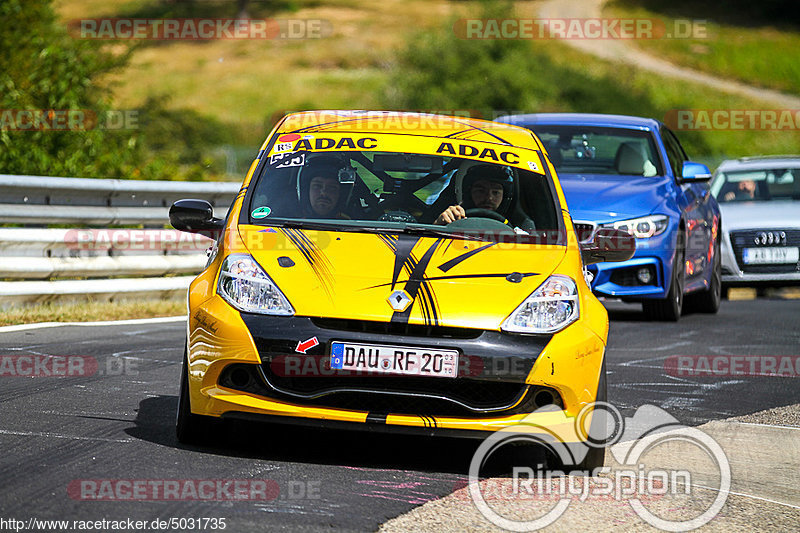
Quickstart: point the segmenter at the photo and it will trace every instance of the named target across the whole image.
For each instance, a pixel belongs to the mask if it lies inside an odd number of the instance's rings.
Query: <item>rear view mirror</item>
[[[382,171],[418,172],[437,173],[442,173],[442,158],[420,155],[396,154],[375,154],[373,161],[373,170]]]
[[[209,232],[217,232],[222,230],[224,226],[224,220],[213,217],[213,208],[210,203],[204,200],[192,199],[184,199],[174,202],[169,211],[169,216],[170,222],[175,229],[192,233]]]
[[[636,246],[634,237],[622,230],[611,228],[599,228],[596,233],[593,240],[587,243],[581,244],[581,255],[585,265],[601,262],[616,262],[625,261],[629,259],[634,255]]]

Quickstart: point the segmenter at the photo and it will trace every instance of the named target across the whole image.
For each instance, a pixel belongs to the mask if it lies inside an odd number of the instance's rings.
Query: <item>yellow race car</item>
[[[188,331],[176,431],[181,442],[201,441],[213,418],[224,417],[381,431],[483,437],[496,430],[524,423],[558,433],[567,442],[587,439],[571,422],[585,406],[606,398],[604,355],[608,329],[607,313],[585,282],[583,268],[589,262],[623,260],[633,255],[633,239],[617,230],[601,230],[593,243],[579,246],[556,173],[540,141],[527,129],[487,121],[414,113],[337,111],[293,113],[283,118],[266,139],[224,221],[213,217],[211,205],[201,200],[179,200],[170,209],[171,224],[182,231],[215,232],[216,241],[207,266],[191,284],[188,295]]]

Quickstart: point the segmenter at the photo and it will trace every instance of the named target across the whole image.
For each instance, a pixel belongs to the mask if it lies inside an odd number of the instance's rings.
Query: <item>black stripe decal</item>
[[[402,312],[395,312],[392,317],[391,321],[398,323],[408,323],[409,318],[414,305],[414,302],[424,281],[424,273],[435,251],[443,241],[440,237],[430,246],[423,256],[417,263],[413,269],[404,288],[413,301],[406,310]]]
[[[438,267],[440,271],[446,272],[459,264],[465,260],[495,245],[496,243],[493,242],[465,253],[444,263]]]
[[[300,230],[291,228],[280,229],[291,241],[296,246],[308,263],[321,283],[328,296],[332,298],[332,293],[331,286],[333,277],[330,271],[330,266],[327,260],[312,241]]]
[[[404,266],[413,270],[415,266],[415,261],[411,255],[412,250],[420,240],[420,237],[413,237],[399,236],[395,246],[395,261],[393,271],[391,287],[394,289],[400,273]]]
[[[515,272],[513,273],[501,273],[479,274],[458,275],[425,277],[424,281],[426,282],[443,280],[464,279],[496,278],[507,278],[512,275],[520,275],[524,278],[532,276],[539,275],[539,273],[535,272],[519,273]],[[365,290],[389,286],[391,283],[385,283],[372,286],[363,288]]]

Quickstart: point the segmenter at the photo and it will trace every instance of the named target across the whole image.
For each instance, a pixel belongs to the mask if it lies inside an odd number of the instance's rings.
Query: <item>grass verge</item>
[[[694,5],[670,0],[616,0],[607,5],[604,15],[623,18],[654,19],[662,21],[666,29],[676,28],[676,20],[700,22],[695,24],[696,36],[684,38],[640,39],[632,41],[636,46],[656,56],[677,64],[736,80],[755,86],[765,87],[792,94],[800,94],[800,63],[797,59],[797,51],[800,47],[800,29],[784,24],[780,26],[780,21],[758,21],[736,18],[718,19],[728,8],[718,3],[718,12],[713,14],[714,19],[704,19],[705,14]]]
[[[186,302],[184,297],[179,299],[106,302],[87,302],[57,304],[49,303],[26,307],[4,309],[0,314],[0,326],[47,322],[83,322],[147,318],[186,315]]]

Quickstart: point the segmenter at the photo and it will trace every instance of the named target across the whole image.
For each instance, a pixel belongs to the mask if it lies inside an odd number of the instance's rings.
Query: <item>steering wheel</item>
[[[496,220],[500,222],[505,223],[506,219],[503,215],[493,210],[489,209],[476,208],[466,209],[465,214],[467,217],[488,218]]]

